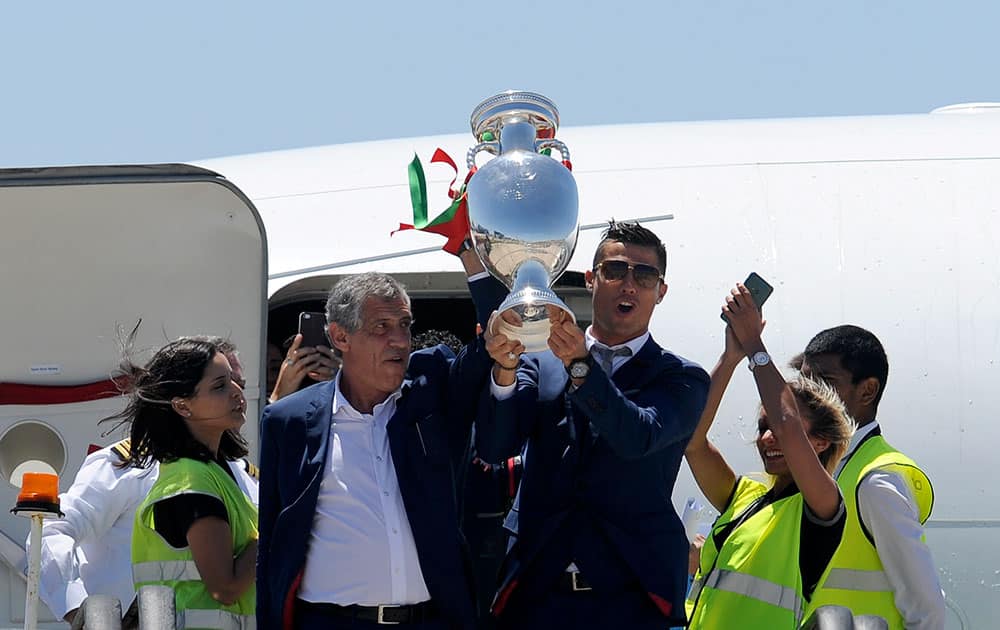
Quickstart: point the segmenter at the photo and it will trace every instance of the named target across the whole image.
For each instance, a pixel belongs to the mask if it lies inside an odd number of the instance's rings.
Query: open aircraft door
[[[23,548],[29,521],[10,515],[24,471],[58,472],[61,492],[67,490],[91,445],[108,445],[124,435],[97,421],[124,408],[124,400],[110,380],[122,358],[121,340],[141,321],[133,347],[134,358],[142,364],[165,341],[187,334],[211,334],[230,338],[239,348],[246,376],[247,422],[243,431],[251,444],[251,458],[256,458],[266,309],[266,236],[256,208],[237,187],[212,171],[185,165],[153,165],[0,170],[0,296],[0,548],[0,628],[20,625],[24,607]]]

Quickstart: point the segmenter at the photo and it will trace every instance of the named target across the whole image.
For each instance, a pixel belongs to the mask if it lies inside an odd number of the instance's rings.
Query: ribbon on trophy
[[[537,136],[540,139],[550,139],[555,137],[555,129],[551,127],[538,129]],[[571,161],[562,158],[559,162],[572,172],[573,169]],[[539,154],[551,157],[551,148],[545,148],[539,151]]]
[[[468,238],[470,230],[467,202],[466,187],[469,181],[476,171],[474,166],[468,172],[461,186],[456,189],[455,184],[458,178],[458,168],[454,160],[444,150],[437,148],[430,161],[432,163],[444,163],[450,165],[455,174],[448,187],[448,195],[453,201],[444,211],[432,220],[428,220],[428,207],[425,174],[417,154],[408,166],[408,173],[411,202],[413,209],[413,224],[400,223],[398,228],[390,233],[391,236],[400,231],[415,230],[444,235],[447,239],[446,244],[441,249],[456,256],[461,251],[464,241]],[[539,133],[541,139],[554,138],[554,129],[549,128]],[[481,137],[481,141],[491,141],[495,139],[492,132],[486,130]],[[561,162],[568,170],[572,171],[572,163],[564,158]],[[545,148],[540,153],[547,156],[551,155],[551,149]]]
[[[475,172],[474,168],[469,171],[460,187],[456,189],[455,184],[458,178],[458,168],[453,159],[439,147],[431,158],[431,163],[444,163],[450,165],[454,171],[455,175],[448,187],[448,194],[452,201],[449,207],[432,220],[428,219],[428,208],[425,176],[419,157],[415,155],[408,167],[408,171],[411,201],[413,209],[413,224],[400,223],[398,228],[391,233],[413,229],[445,236],[448,240],[442,249],[454,255],[459,253],[463,243],[469,236],[469,222],[467,206],[466,185]]]

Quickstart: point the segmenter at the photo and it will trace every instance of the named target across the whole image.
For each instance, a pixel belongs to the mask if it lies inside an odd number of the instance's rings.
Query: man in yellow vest
[[[841,545],[831,561],[829,574],[817,588],[806,612],[806,617],[818,607],[829,604],[846,606],[856,614],[877,615],[887,619],[890,629],[942,630],[945,623],[945,604],[936,569],[924,537],[923,525],[930,515],[933,504],[933,492],[929,479],[914,461],[893,448],[882,436],[876,413],[888,376],[888,362],[883,346],[871,332],[857,326],[843,325],[820,332],[810,341],[802,355],[801,371],[808,376],[824,380],[835,388],[859,426],[835,475],[844,497],[848,517]]]

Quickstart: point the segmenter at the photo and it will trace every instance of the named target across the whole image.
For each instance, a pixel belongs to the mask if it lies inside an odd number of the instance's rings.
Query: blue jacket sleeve
[[[584,413],[619,456],[629,458],[638,458],[678,443],[687,444],[705,406],[710,381],[708,375],[698,366],[677,360],[676,365],[667,366],[637,392],[630,392],[631,399],[626,397],[602,370],[593,369],[579,388],[569,394],[575,410]]]
[[[488,390],[489,374],[493,361],[485,349],[485,343],[480,335],[467,344],[450,366],[449,381],[448,411],[452,428],[450,432],[450,450],[458,465],[465,465],[465,461],[458,461],[466,456],[470,441],[470,434],[473,421],[476,416],[480,391]]]
[[[538,395],[539,362],[533,357],[523,357],[517,375],[517,385],[514,395],[504,400],[498,401],[490,394],[489,379],[480,399],[479,410],[476,416],[476,449],[480,458],[491,463],[501,462],[520,453],[527,439],[532,432],[539,414]]]
[[[476,310],[477,322],[485,329],[492,312],[497,309],[508,293],[507,288],[500,282],[491,276],[468,283],[471,296]]]
[[[484,338],[477,336],[459,352],[458,357],[452,358],[450,352],[445,354],[449,362],[447,398],[448,402],[447,415],[449,419],[449,449],[457,470],[466,464],[472,424],[476,413],[479,393],[488,387],[488,374],[493,362],[485,349]],[[490,316],[506,296],[507,291],[499,281],[490,276],[469,283],[469,289],[476,310],[477,320],[484,328]]]

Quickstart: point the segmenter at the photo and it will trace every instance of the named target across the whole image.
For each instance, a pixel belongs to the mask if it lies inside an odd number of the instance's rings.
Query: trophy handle
[[[570,154],[567,146],[563,142],[553,138],[548,139],[541,139],[536,141],[535,146],[536,151],[540,151],[547,148],[550,148],[558,150],[564,163],[571,162]]]
[[[476,156],[481,151],[486,151],[495,156],[500,154],[500,146],[498,142],[492,141],[488,141],[486,142],[481,142],[468,150],[467,155],[467,168],[471,170],[476,168]]]

